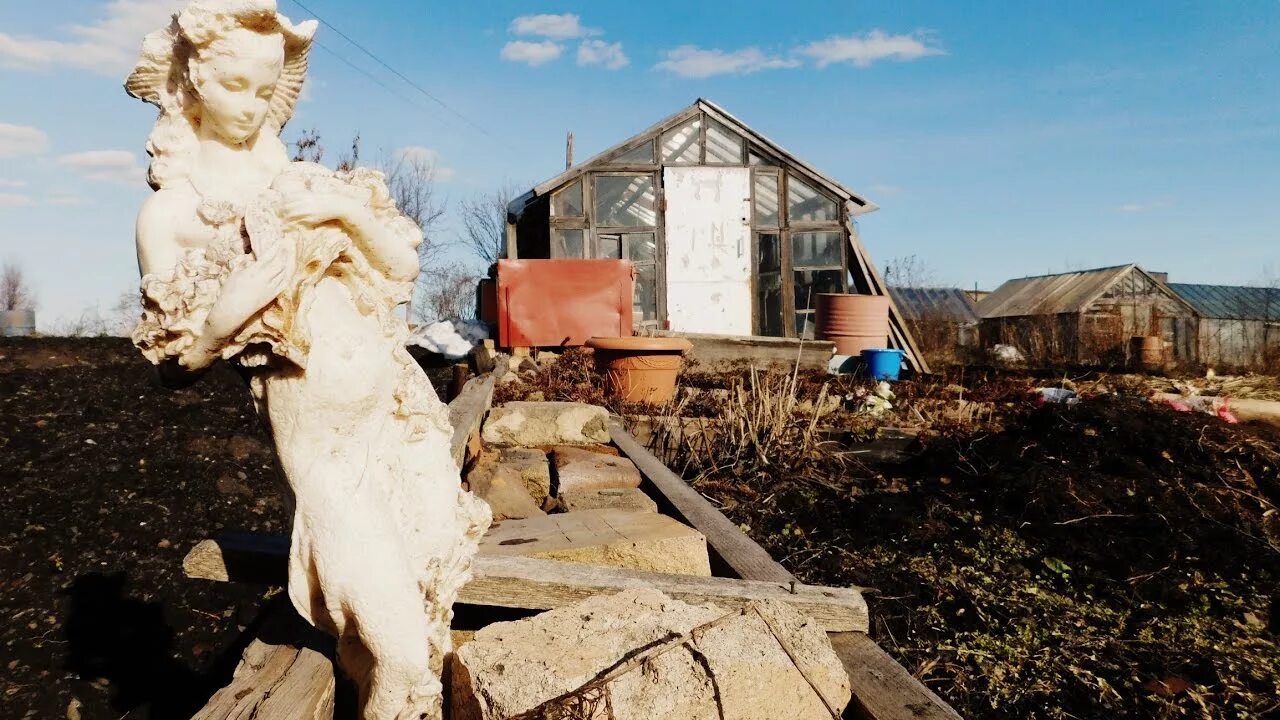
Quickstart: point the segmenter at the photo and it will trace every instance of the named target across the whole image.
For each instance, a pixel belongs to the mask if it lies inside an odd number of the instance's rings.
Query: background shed
[[[908,323],[913,337],[922,351],[931,362],[959,359],[959,349],[977,346],[979,318],[975,302],[971,298],[970,291],[952,288],[890,287],[890,293]]]
[[[1280,288],[1171,283],[1168,287],[1197,309],[1200,315],[1198,352],[1201,361],[1208,364],[1228,367],[1266,370],[1280,368]]]
[[[636,273],[633,319],[637,328],[736,336],[813,337],[816,296],[821,293],[886,294],[887,289],[859,240],[853,218],[877,206],[797,158],[711,102],[699,100],[648,129],[534,187],[508,205],[508,258],[611,258],[631,261]],[[912,368],[927,370],[898,309],[891,304],[890,346],[904,350]]]
[[[1158,336],[1164,340],[1167,360],[1187,365],[1197,360],[1198,315],[1195,309],[1155,277],[1133,264],[1082,271],[1021,278],[1007,281],[978,304],[981,343],[985,348],[1000,343],[1016,346],[1033,362],[1067,361],[1084,363],[1129,362],[1133,337]]]

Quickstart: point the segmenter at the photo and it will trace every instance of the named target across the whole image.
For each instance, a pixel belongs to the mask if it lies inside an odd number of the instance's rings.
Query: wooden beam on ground
[[[868,625],[867,606],[858,589],[812,586],[791,582],[777,582],[645,572],[542,559],[478,554],[474,561],[473,578],[462,589],[457,600],[464,604],[542,610],[565,606],[595,595],[635,588],[654,588],[682,601],[699,604],[711,603],[729,609],[739,609],[756,600],[774,600],[787,603],[829,631],[866,631]],[[238,572],[247,570],[256,581],[273,576],[275,583],[284,583],[288,542],[284,537],[241,534],[199,543],[184,559],[184,570],[190,577],[221,581],[239,577]],[[236,572],[226,563],[225,558],[237,558]]]
[[[757,336],[738,336],[662,331],[653,331],[654,335],[661,337],[679,337],[689,340],[693,347],[689,355],[698,361],[700,367],[714,369],[731,369],[742,366],[744,362],[760,367],[773,365],[791,368],[799,363],[802,368],[825,371],[834,352],[834,343],[826,340],[810,340]]]
[[[333,663],[329,658],[313,649],[288,645],[273,645],[256,638],[245,651],[230,684],[215,693],[205,706],[193,716],[192,720],[332,720],[334,711],[335,684]]]
[[[854,691],[851,709],[857,717],[878,720],[962,720],[960,715],[889,656],[866,634],[853,632],[829,633],[833,646],[850,677]]]
[[[881,649],[865,632],[829,632],[827,636],[850,677],[853,699],[845,715],[860,720],[957,720],[961,716]],[[613,442],[640,470],[658,492],[680,513],[688,523],[707,537],[709,547],[742,578],[783,583],[796,581],[791,574],[686,482],[672,472],[622,428],[615,418],[610,425]]]
[[[610,420],[611,438],[620,451],[630,459],[645,477],[684,521],[705,535],[710,552],[741,578],[788,583],[797,580],[707,500],[653,455],[625,430],[618,419]]]
[[[459,468],[463,467],[467,457],[469,446],[477,445],[482,422],[491,404],[496,377],[492,372],[483,376],[476,377],[467,382],[458,395],[449,405],[450,420],[453,430],[451,445],[452,455]]]

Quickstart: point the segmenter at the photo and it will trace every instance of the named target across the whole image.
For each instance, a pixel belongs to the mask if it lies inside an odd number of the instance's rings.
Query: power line
[[[423,95],[485,136],[510,148],[507,142],[493,135],[483,127],[452,107],[394,68],[327,20],[298,0],[289,0],[305,12],[313,16],[320,22],[377,63]],[[343,57],[337,56],[352,67],[357,67]],[[337,55],[332,49],[324,48],[332,54]],[[367,72],[360,70],[364,74],[372,78]]]
[[[389,92],[410,105],[422,109],[421,105],[385,83],[371,73],[355,64],[337,52],[318,41],[313,40],[313,44],[331,55],[354,70],[358,72]]]

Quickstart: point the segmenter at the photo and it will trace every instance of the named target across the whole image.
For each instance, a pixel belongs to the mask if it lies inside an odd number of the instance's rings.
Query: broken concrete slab
[[[635,512],[657,513],[657,503],[639,488],[603,488],[601,489],[581,489],[562,491],[559,496],[560,504],[568,511],[580,511],[602,509],[614,509]]]
[[[576,445],[608,443],[610,436],[607,425],[609,412],[603,407],[573,402],[535,402],[521,401],[507,403],[491,410],[482,430],[484,442],[495,447],[532,447],[554,445]]]
[[[551,477],[549,459],[543,451],[531,448],[503,448],[498,455],[497,462],[518,474],[526,489],[535,501],[541,505],[551,493]]]
[[[516,469],[504,464],[490,462],[480,464],[467,475],[467,483],[472,493],[489,503],[495,521],[510,519],[520,519],[546,515],[540,503],[531,496],[520,474]]]
[[[564,513],[518,520],[510,520],[495,524],[481,541],[481,555],[507,555],[569,561],[603,566],[666,573],[705,576],[711,575],[705,537],[701,533],[669,517],[659,514],[604,509]]]
[[[567,492],[614,488],[637,488],[641,483],[641,475],[632,461],[626,458],[573,447],[557,447],[553,454],[556,471],[556,494],[560,496]]]
[[[848,677],[822,629],[785,605],[773,601],[754,603],[741,610],[730,611],[676,601],[653,589],[635,589],[609,596],[601,595],[524,620],[493,624],[481,630],[453,655],[451,716],[455,720],[494,720],[542,711],[545,716],[572,709],[566,716],[589,718],[692,720],[717,717],[750,720],[838,718],[851,696]],[[601,700],[607,693],[609,714]]]

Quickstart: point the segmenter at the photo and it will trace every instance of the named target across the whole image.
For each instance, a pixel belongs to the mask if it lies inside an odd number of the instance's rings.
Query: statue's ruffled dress
[[[418,625],[424,640],[422,658],[402,658],[397,667],[421,668],[422,676],[397,683],[424,697],[438,697],[442,657],[448,650],[451,607],[468,574],[470,559],[491,518],[487,505],[461,489],[451,454],[448,411],[403,345],[409,329],[395,311],[412,290],[412,283],[391,281],[376,270],[344,228],[334,223],[311,228],[282,223],[277,210],[295,194],[344,194],[364,201],[387,227],[411,243],[420,230],[397,212],[379,173],[363,170],[336,173],[313,163],[295,163],[273,183],[271,190],[238,209],[234,203],[204,202],[199,212],[218,229],[219,238],[205,249],[188,250],[172,274],[143,278],[144,316],[134,335],[134,342],[153,363],[180,361],[193,344],[227,274],[272,243],[289,243],[296,256],[295,271],[284,292],[228,341],[220,355],[245,367],[259,410],[268,422],[295,501],[288,593],[302,616],[339,637],[344,666],[353,676],[369,669],[378,629],[356,627],[354,621]],[[455,482],[428,481],[449,472]],[[374,613],[358,603],[378,602]]]

